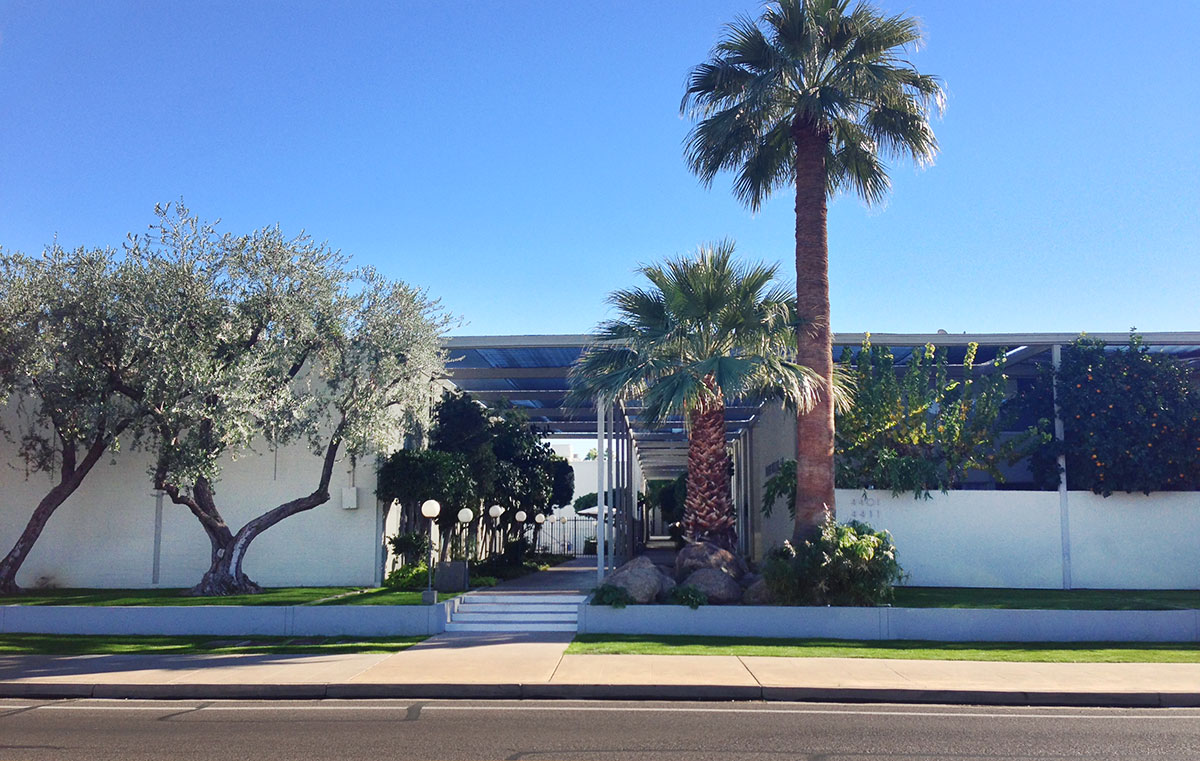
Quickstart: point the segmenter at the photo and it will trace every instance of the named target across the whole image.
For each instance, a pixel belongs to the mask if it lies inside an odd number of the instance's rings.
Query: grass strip
[[[425,639],[425,637],[385,637],[355,640],[343,637],[311,638],[216,637],[212,636],[138,636],[116,635],[91,636],[26,634],[0,634],[0,655],[103,655],[126,654],[144,655],[157,654],[193,655],[206,654],[326,654],[392,652],[403,650]]]
[[[709,655],[830,658],[877,658],[900,659],[1075,663],[1200,663],[1200,643],[1046,642],[945,642],[910,640],[864,641],[821,639],[796,639],[596,634],[579,634],[567,649],[568,654]]]
[[[1120,590],[1088,589],[1066,590],[1036,589],[985,588],[899,587],[891,604],[896,607],[933,608],[1101,610],[1167,610],[1200,608],[1200,590]]]
[[[398,590],[384,587],[362,590],[357,593],[311,603],[316,606],[341,605],[367,606],[388,605],[422,605],[422,591]],[[463,593],[439,593],[438,598],[439,602],[444,602]]]

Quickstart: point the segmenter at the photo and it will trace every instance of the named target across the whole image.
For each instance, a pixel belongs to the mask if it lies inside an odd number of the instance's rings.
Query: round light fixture
[[[543,514],[537,514],[534,519],[535,523],[539,524],[539,525],[544,523],[546,519]]]
[[[488,514],[494,519],[498,518],[504,513],[504,508],[499,505],[492,505],[488,510]]]
[[[440,514],[441,506],[438,501],[431,499],[422,503],[421,508],[421,512],[424,517],[428,519],[434,519]]]
[[[474,517],[472,511],[468,508],[463,508],[458,512],[457,517],[458,521],[463,524],[470,523]]]
[[[527,515],[523,510],[515,513],[514,518],[518,523],[522,523],[526,521]]]

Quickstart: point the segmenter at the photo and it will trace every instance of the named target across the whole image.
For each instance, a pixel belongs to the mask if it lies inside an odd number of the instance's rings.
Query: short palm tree
[[[600,325],[595,343],[585,351],[571,371],[572,396],[577,399],[642,400],[641,418],[655,426],[676,415],[685,417],[689,441],[684,527],[689,539],[710,541],[733,551],[736,547],[735,518],[731,504],[729,459],[726,449],[725,405],[728,398],[776,396],[803,410],[815,403],[820,376],[793,361],[795,310],[789,289],[774,283],[777,267],[760,264],[745,265],[733,261],[734,244],[728,242],[701,247],[694,256],[667,260],[664,264],[641,267],[651,287],[615,291],[608,297],[619,316]]]
[[[775,191],[794,186],[797,311],[805,319],[797,337],[797,362],[813,369],[829,385],[834,372],[828,284],[827,197],[850,188],[871,204],[882,200],[891,184],[881,155],[905,156],[920,164],[930,163],[938,150],[929,117],[944,106],[940,79],[919,73],[904,57],[923,40],[917,19],[884,15],[868,3],[845,0],[773,0],[756,21],[744,17],[729,24],[708,61],[691,70],[681,110],[698,120],[685,143],[690,166],[707,186],[720,171],[735,170],[734,194],[754,211]],[[834,399],[824,393],[816,405],[798,418],[796,540],[809,538],[817,532],[823,513],[834,508]]]

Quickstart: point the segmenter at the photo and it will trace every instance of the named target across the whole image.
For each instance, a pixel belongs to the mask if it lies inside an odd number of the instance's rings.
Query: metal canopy
[[[449,356],[447,380],[457,388],[490,405],[503,399],[525,411],[533,424],[548,437],[594,439],[596,435],[596,406],[569,406],[566,401],[569,369],[593,338],[586,334],[558,335],[458,336],[448,338],[443,345]],[[968,343],[979,344],[975,363],[983,369],[989,367],[1003,350],[1008,361],[1007,371],[1016,377],[1034,374],[1034,360],[1047,359],[1052,346],[1069,344],[1080,336],[1072,333],[932,334],[872,333],[869,338],[874,345],[891,347],[897,367],[906,363],[914,348],[930,344],[947,347],[950,366],[961,366]],[[686,469],[687,438],[682,419],[670,421],[664,426],[652,428],[642,424],[637,415],[639,404],[632,401],[616,409],[617,428],[628,431],[633,441],[633,448],[646,478],[672,477]],[[1141,334],[1145,345],[1152,351],[1168,352],[1187,362],[1200,365],[1200,331]],[[760,404],[732,401],[726,412],[729,440],[735,440],[754,425]],[[834,357],[836,361],[844,351],[857,352],[868,334],[845,333],[834,336]],[[1127,344],[1128,333],[1088,334],[1114,347]]]

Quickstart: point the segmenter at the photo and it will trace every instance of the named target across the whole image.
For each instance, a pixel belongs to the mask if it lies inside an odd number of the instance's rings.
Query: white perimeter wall
[[[1069,491],[1067,506],[1068,528],[1065,551],[1058,492],[971,490],[933,493],[929,499],[914,499],[912,493],[894,497],[887,491],[837,490],[838,520],[858,519],[893,533],[902,567],[910,574],[908,585],[1037,588],[1064,587],[1064,554],[1068,555],[1072,588],[1139,589],[1200,589],[1200,492],[1160,492],[1150,495],[1117,493],[1107,498],[1088,492]],[[795,457],[795,431],[792,417],[780,409],[766,410],[753,429],[752,551],[757,558],[790,537],[793,525],[785,504],[777,504],[770,519],[760,514],[763,485],[774,462]]]
[[[198,582],[209,564],[210,545],[196,518],[186,509],[163,497],[159,581],[153,583],[156,501],[147,476],[148,460],[142,453],[125,453],[100,462],[77,491],[55,512],[18,575],[18,583],[31,588],[43,579],[57,587],[188,587]],[[381,516],[374,493],[376,480],[374,457],[352,468],[347,460],[338,463],[331,486],[331,501],[312,510],[287,518],[258,537],[250,548],[243,568],[252,579],[266,586],[308,586],[373,585],[380,561]],[[227,463],[216,489],[217,504],[233,530],[269,508],[312,491],[319,475],[320,460],[301,445]],[[53,485],[47,474],[27,475],[12,443],[0,436],[0,553],[7,555],[38,502]],[[343,497],[357,497],[357,509],[342,509]]]

